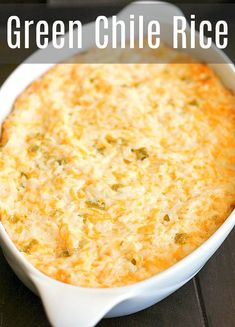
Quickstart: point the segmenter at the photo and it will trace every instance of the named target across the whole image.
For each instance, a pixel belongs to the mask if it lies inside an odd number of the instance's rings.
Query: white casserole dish
[[[159,274],[141,282],[128,286],[105,289],[85,288],[65,284],[50,278],[43,274],[33,267],[17,249],[0,222],[0,241],[3,252],[9,264],[24,284],[41,297],[43,303],[49,319],[52,325],[58,327],[93,327],[102,317],[112,317],[130,314],[151,306],[164,298],[186,283],[196,274],[219,247],[235,225],[235,210],[223,224],[209,239],[193,252],[173,266]],[[17,96],[24,90],[26,86],[50,68],[54,64],[30,64],[25,62],[16,69],[3,85],[0,91],[0,102],[1,106],[0,123],[2,123],[11,110],[13,104]],[[214,69],[226,86],[235,92],[235,68],[229,59],[215,47],[207,51],[207,58],[222,63],[212,65]],[[158,19],[163,27],[172,23],[172,15],[182,15],[178,8],[169,4],[158,3],[158,13],[146,10],[147,20]],[[124,19],[132,13],[138,15],[138,7],[129,4],[117,17]],[[84,25],[85,35],[92,35],[94,30],[94,23]],[[94,40],[87,38],[84,43],[84,49],[94,46]],[[55,61],[57,62],[68,57],[68,53],[62,51]],[[32,62],[42,55],[42,51],[37,51],[31,58]],[[167,29],[163,38],[167,43],[170,37]],[[196,52],[199,58],[205,53],[198,48]],[[77,50],[71,53],[71,49],[69,55],[76,54]]]

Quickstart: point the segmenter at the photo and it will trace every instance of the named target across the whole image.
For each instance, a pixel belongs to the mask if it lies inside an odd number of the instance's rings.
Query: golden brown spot
[[[131,261],[132,264],[135,265],[137,264],[137,262],[135,258],[134,257]]]
[[[69,252],[67,248],[63,248],[65,249],[60,249],[57,254],[58,259],[59,258],[64,258],[72,256],[71,255],[70,250]]]
[[[180,244],[181,245],[185,244],[188,238],[188,234],[186,233],[177,233],[175,236],[174,240],[176,244]]]
[[[68,163],[68,160],[66,158],[62,158],[55,161],[61,166],[64,165]]]
[[[149,155],[146,148],[144,147],[142,147],[138,149],[132,149],[131,151],[135,153],[136,157],[137,160],[141,160],[141,161],[149,157]]]
[[[39,150],[39,146],[35,144],[34,144],[30,146],[29,145],[28,152],[30,154],[37,154],[35,153]]]
[[[8,217],[8,221],[13,224],[15,224],[21,221],[21,216],[17,214],[12,214],[14,215],[11,215]]]
[[[195,99],[191,101],[190,100],[189,105],[197,107],[199,106],[199,102]]]
[[[111,185],[111,189],[114,191],[118,191],[123,185],[121,184],[117,184],[119,183]]]
[[[96,146],[97,151],[101,154],[103,155],[106,148],[104,145],[98,145],[100,146]]]
[[[86,203],[89,208],[92,208],[101,210],[105,210],[105,202],[101,200],[87,200]]]
[[[30,254],[35,248],[38,244],[39,243],[38,240],[34,239],[32,239],[27,245],[22,248],[22,251],[28,254]]]
[[[106,134],[106,139],[108,143],[113,144],[117,143],[117,139],[116,139],[112,136],[108,134],[107,136]]]
[[[170,219],[169,215],[166,214],[163,218],[164,221],[169,222],[170,220]]]
[[[20,173],[21,177],[23,177],[27,179],[28,179],[28,175],[26,173],[22,172]]]

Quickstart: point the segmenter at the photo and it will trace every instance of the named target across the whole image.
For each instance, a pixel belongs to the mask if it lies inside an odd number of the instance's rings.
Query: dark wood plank
[[[43,309],[40,299],[26,288],[19,280],[15,275],[9,266],[6,262],[1,251],[0,254],[0,320],[0,326],[3,327],[45,327],[49,326],[49,324]]]
[[[132,315],[127,316],[118,318],[106,319],[102,320],[98,325],[98,327],[119,327],[123,326],[134,327],[140,326],[149,327],[157,326],[162,327],[181,327],[185,326],[196,327],[205,327],[203,316],[201,310],[200,304],[199,304],[193,281],[191,281],[185,285],[180,289],[162,301],[152,307]]]
[[[16,65],[12,64],[0,64],[0,87],[5,80],[16,67]]]
[[[23,4],[21,3],[28,4],[43,4],[47,2],[47,0],[23,0],[25,1],[19,0],[10,1],[8,0],[0,0],[0,4],[5,4],[14,3],[12,4],[18,3]]]
[[[119,4],[125,5],[129,3],[133,2],[133,0],[47,0],[47,2],[51,4],[62,5],[71,5],[69,4],[84,6],[98,6],[109,5],[111,6]],[[207,3],[212,4],[212,5],[216,3],[229,3],[229,1],[225,0],[216,1],[212,0],[200,0],[196,2],[191,2],[195,4],[198,4],[196,3],[203,4],[203,5]],[[180,3],[191,3],[187,0],[182,0],[180,1],[176,0],[172,0],[168,2],[174,3],[178,5]],[[194,6],[192,5],[190,4],[190,6]]]
[[[210,327],[219,327],[223,326],[230,327],[235,327],[235,245],[235,230],[234,230],[219,250],[210,260],[198,275],[200,291],[202,295],[207,318]]]
[[[52,5],[61,5],[65,6],[70,5],[83,6],[88,7],[107,6],[124,6],[133,1],[131,0],[65,0],[67,1],[61,0],[48,0],[48,3]]]

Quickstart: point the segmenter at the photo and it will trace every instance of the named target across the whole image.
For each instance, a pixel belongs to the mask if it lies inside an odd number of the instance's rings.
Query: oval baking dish
[[[62,283],[47,276],[39,271],[27,261],[23,254],[18,251],[0,222],[0,241],[3,252],[9,264],[24,284],[41,297],[43,303],[49,319],[53,326],[64,327],[91,327],[104,317],[112,317],[130,314],[148,307],[158,302],[182,286],[196,274],[219,247],[235,225],[235,213],[234,210],[217,231],[205,242],[193,252],[173,266],[153,277],[129,286],[108,288],[85,288]],[[11,110],[13,104],[18,95],[33,81],[54,65],[50,64],[29,64],[27,62],[20,65],[5,82],[0,91],[0,101],[1,105],[0,122],[2,123]],[[219,50],[214,47],[207,52],[208,57],[222,63],[210,65],[228,88],[235,92],[234,80],[235,76],[235,69],[230,60]],[[158,13],[146,10],[146,16],[149,21],[158,18],[162,25],[172,23],[172,15],[183,15],[174,5],[159,3]],[[132,13],[138,15],[138,7],[130,5],[117,16],[124,19]],[[94,23],[83,26],[86,34],[94,34]],[[94,40],[88,38],[84,43],[84,50],[94,46]],[[68,57],[68,53],[63,53],[55,60],[58,62]],[[200,49],[197,49],[198,58],[202,59],[203,53]],[[35,60],[41,56],[41,50],[33,55]],[[166,33],[164,41],[169,41],[169,34]],[[70,55],[77,53],[75,49]]]

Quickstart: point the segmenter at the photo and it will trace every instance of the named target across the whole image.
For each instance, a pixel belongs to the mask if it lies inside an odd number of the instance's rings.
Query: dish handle
[[[174,16],[180,16],[185,17],[183,13],[179,7],[171,3],[166,2],[162,1],[134,1],[122,9],[118,14],[118,18],[125,21],[129,21],[131,15],[144,15],[145,20],[148,22],[152,20],[158,20],[161,25],[167,24],[172,25]],[[188,27],[188,23],[187,24]]]
[[[116,305],[134,296],[129,291],[124,292],[117,289],[100,289],[84,288],[62,283],[48,278],[47,277],[43,278],[39,276],[31,276],[32,281],[37,289],[45,309],[47,315],[53,327],[90,327],[94,326]]]

